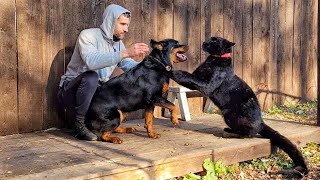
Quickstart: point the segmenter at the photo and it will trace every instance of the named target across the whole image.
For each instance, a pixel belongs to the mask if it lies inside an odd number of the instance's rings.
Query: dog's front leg
[[[160,137],[160,134],[155,133],[153,130],[153,119],[154,105],[153,107],[145,109],[145,128],[147,129],[148,135],[151,138],[155,139]]]
[[[198,90],[200,91],[207,86],[208,82],[204,81],[201,80],[192,74],[191,74],[188,72],[180,70],[176,70],[178,71],[172,71],[172,75],[171,79],[178,83],[179,84],[192,90]]]
[[[173,125],[177,126],[179,124],[178,115],[178,111],[179,111],[177,107],[177,106],[174,105],[174,104],[167,100],[163,98],[159,98],[156,104],[158,106],[169,109],[169,110],[171,114],[171,121]]]
[[[111,136],[111,132],[104,132],[101,137],[101,140],[105,142],[108,142],[116,144],[120,144],[124,141],[123,140],[117,137],[113,137]]]

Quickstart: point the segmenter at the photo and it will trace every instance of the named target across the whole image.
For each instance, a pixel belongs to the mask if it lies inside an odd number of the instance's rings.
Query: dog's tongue
[[[187,56],[181,53],[177,53],[176,56],[182,61],[186,61],[188,59]]]
[[[226,53],[220,56],[223,58],[229,58],[230,57],[230,53]]]

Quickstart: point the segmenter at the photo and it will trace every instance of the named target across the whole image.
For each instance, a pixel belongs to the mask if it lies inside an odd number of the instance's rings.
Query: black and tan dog
[[[174,125],[178,125],[178,119],[177,115],[178,109],[170,102],[165,99],[163,95],[168,91],[169,73],[172,68],[172,64],[185,61],[188,59],[184,54],[188,48],[186,45],[180,45],[178,41],[171,39],[167,39],[159,42],[151,40],[150,44],[153,49],[149,55],[144,60],[131,70],[111,79],[102,85],[96,93],[91,103],[90,108],[87,114],[87,124],[101,139],[103,141],[115,143],[120,143],[124,142],[120,138],[111,136],[111,132],[128,133],[135,131],[135,128],[123,128],[119,126],[122,121],[125,120],[127,113],[141,109],[145,109],[145,127],[150,138],[158,138],[161,136],[154,132],[152,127],[154,106],[159,106],[167,108],[172,112],[171,121]]]
[[[292,159],[296,166],[293,173],[297,175],[304,175],[308,173],[308,170],[304,159],[301,153],[293,143],[263,122],[260,107],[257,98],[252,90],[244,81],[234,74],[230,55],[232,48],[235,44],[225,39],[217,37],[212,37],[203,43],[202,49],[210,54],[204,63],[199,66],[192,74],[184,71],[172,71],[172,79],[178,83],[190,89],[198,90],[211,99],[220,109],[226,123],[230,128],[224,129],[228,133],[237,134],[243,136],[247,136],[251,137],[257,134],[259,134],[266,138],[269,138],[273,144],[284,150]]]

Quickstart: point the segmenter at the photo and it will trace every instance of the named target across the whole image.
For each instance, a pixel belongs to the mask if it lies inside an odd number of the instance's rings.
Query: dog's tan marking
[[[170,61],[173,63],[177,63],[181,62],[177,59],[176,53],[177,55],[177,52],[184,52],[184,53],[188,51],[188,46],[182,46],[184,47],[176,48],[175,48],[171,51],[170,56]]]
[[[128,115],[128,113],[124,113],[120,110],[116,110],[119,112],[120,118],[120,122],[121,122],[125,121]]]
[[[179,124],[178,115],[179,110],[178,110],[177,106],[173,105],[169,105],[164,108],[168,108],[171,113],[171,121],[173,125],[177,126]]]
[[[121,144],[123,142],[120,138],[116,137],[111,137],[111,132],[104,132],[101,137],[102,141],[106,142],[110,142],[116,144]]]
[[[145,118],[145,128],[147,129],[148,135],[151,138],[155,139],[160,137],[160,134],[155,133],[153,130],[153,112],[154,108],[148,108],[150,109],[145,109],[145,114],[144,112]]]
[[[171,113],[171,121],[173,125],[177,126],[179,124],[178,115],[179,109],[175,105],[167,103],[168,104],[157,104],[157,105],[162,107],[165,108],[169,109],[169,110]]]
[[[114,131],[114,132],[119,133],[132,133],[136,131],[136,129],[131,127],[127,127],[125,128],[118,126],[120,127],[117,127]]]
[[[164,83],[162,89],[162,94],[166,94],[168,92],[169,88],[169,84],[168,83]]]

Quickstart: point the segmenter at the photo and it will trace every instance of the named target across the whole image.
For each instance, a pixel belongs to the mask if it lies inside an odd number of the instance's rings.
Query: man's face
[[[120,15],[120,16],[117,21],[115,26],[114,33],[113,35],[117,37],[118,39],[122,40],[124,37],[127,32],[128,34],[128,29],[130,21],[131,20],[127,17],[123,15]]]

